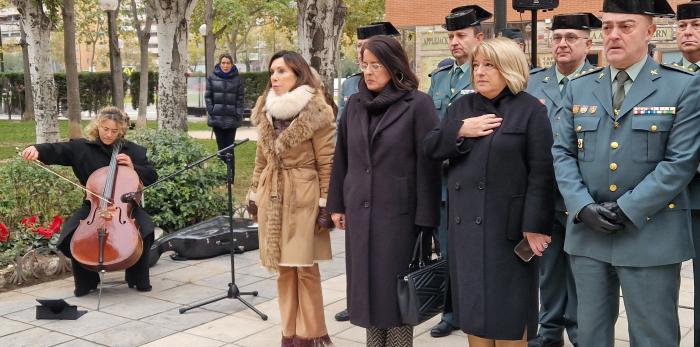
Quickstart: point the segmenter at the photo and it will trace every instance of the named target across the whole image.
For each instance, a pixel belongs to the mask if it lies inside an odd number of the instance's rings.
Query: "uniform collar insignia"
[[[650,74],[653,75],[658,75],[658,71],[656,69],[652,69],[651,71],[650,69]]]

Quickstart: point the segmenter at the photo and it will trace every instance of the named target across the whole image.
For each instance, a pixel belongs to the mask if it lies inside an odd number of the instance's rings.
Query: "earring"
[[[397,80],[398,78],[399,82],[403,82],[404,76],[404,74],[400,71],[399,70],[396,74],[397,76]]]

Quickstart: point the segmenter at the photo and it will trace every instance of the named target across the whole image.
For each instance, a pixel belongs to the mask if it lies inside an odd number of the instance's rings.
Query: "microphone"
[[[121,196],[121,201],[124,203],[134,202],[136,198],[136,192],[129,192],[131,193],[126,193]]]

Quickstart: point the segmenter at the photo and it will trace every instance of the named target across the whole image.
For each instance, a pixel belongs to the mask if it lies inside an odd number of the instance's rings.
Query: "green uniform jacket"
[[[573,80],[568,84],[553,150],[557,182],[569,212],[569,218],[564,250],[569,254],[588,257],[617,266],[630,266],[645,267],[679,263],[694,256],[690,224],[689,198],[686,188],[696,171],[700,160],[700,115],[697,101],[700,96],[700,79],[681,69],[658,64],[648,57],[646,62],[627,94],[621,107],[617,121],[613,118],[610,67],[600,68]],[[616,201],[630,220],[622,231],[609,235],[592,231],[583,223],[574,223],[573,218],[586,204]]]
[[[338,112],[337,123],[339,124],[346,104],[348,100],[352,95],[356,94],[359,90],[359,83],[362,77],[362,73],[357,73],[352,75],[345,79],[341,86],[341,92],[340,97],[338,101]]]
[[[540,100],[540,102],[546,106],[549,119],[553,130],[557,127],[556,123],[561,120],[561,116],[557,116],[563,106],[563,102],[556,73],[556,68],[553,64],[549,69],[537,68],[532,70],[528,82],[527,92]],[[555,210],[561,212],[566,211],[565,204],[558,190],[555,193]],[[585,73],[595,68],[586,60],[581,71]],[[558,135],[553,131],[555,137]]]
[[[471,68],[464,72],[462,78],[459,79],[453,90],[450,87],[450,82],[453,72],[453,64],[437,69],[430,74],[431,80],[431,84],[427,93],[432,97],[439,119],[442,119],[446,113],[447,108],[458,98],[463,95],[474,93],[474,91],[471,87]]]

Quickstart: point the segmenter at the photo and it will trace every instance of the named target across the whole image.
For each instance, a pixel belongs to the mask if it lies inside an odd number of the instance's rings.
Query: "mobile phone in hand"
[[[529,262],[534,256],[535,255],[529,244],[527,238],[523,238],[515,247],[514,250],[515,254],[522,260],[525,262]]]

